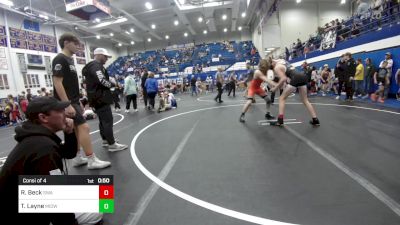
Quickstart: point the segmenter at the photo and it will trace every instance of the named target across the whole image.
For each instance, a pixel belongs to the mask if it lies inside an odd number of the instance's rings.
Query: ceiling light
[[[94,22],[95,21],[97,23],[99,23],[101,20],[99,18],[95,18]]]
[[[186,3],[186,1],[184,0],[179,0],[179,3],[182,5]]]
[[[49,17],[45,15],[41,14],[39,14],[39,18],[41,18],[47,20],[49,19]],[[1,4],[1,0],[0,2]]]
[[[12,1],[8,0],[0,0],[0,4],[3,4],[10,7],[14,6],[14,3]]]
[[[165,35],[165,39],[169,39],[169,35]]]
[[[100,35],[96,35],[96,38],[99,39],[101,38]]]
[[[125,31],[126,34],[130,35],[130,32],[129,31]]]
[[[300,0],[296,0],[296,3],[300,3],[302,1]]]
[[[152,10],[153,8],[152,4],[148,2],[147,3],[146,1],[145,6],[148,10]]]
[[[112,37],[115,35],[112,33],[108,34]]]
[[[203,34],[207,34],[208,32],[209,31],[205,30],[204,29]]]
[[[130,28],[130,32],[133,33],[135,32],[134,28]]]
[[[226,32],[229,30],[226,28],[225,27],[223,31]]]
[[[227,15],[225,13],[222,17],[223,20],[226,20],[227,19]]]
[[[345,4],[346,2],[346,0],[341,0],[341,3],[339,4]]]
[[[185,31],[184,36],[187,37],[188,35],[187,31],[186,33]]]
[[[120,43],[118,43],[118,46],[121,47],[123,45]]]
[[[272,51],[276,49],[273,47],[269,48],[267,48],[267,51]]]
[[[78,27],[78,26],[75,25],[74,28],[76,30],[80,29]]]
[[[150,38],[148,38],[147,41],[150,42],[153,40]]]
[[[239,25],[238,30],[241,31],[242,29],[241,25],[240,27]]]
[[[113,24],[119,23],[126,22],[128,19],[124,17],[119,17],[118,19],[113,22]]]
[[[199,17],[198,20],[198,22],[201,22],[199,23],[203,22],[203,18],[201,17]]]
[[[178,26],[179,25],[179,21],[177,20],[175,20],[174,23],[175,26]]]
[[[265,51],[265,53],[271,53],[271,51],[267,51],[269,50]]]
[[[108,21],[106,22],[100,23],[92,27],[93,28],[98,28],[108,26],[114,23],[110,21]]]
[[[241,15],[242,18],[246,17],[246,13],[244,11]]]
[[[114,21],[109,21],[101,23],[98,24],[90,28],[98,28],[108,26],[113,24],[122,23],[127,21],[127,18],[123,17],[121,17]]]
[[[131,41],[130,44],[133,45],[136,43],[133,41]]]
[[[156,25],[154,24],[152,24],[151,27],[152,29],[156,29]]]

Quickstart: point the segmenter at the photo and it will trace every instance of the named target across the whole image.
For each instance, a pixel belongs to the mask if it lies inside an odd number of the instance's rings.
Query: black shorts
[[[218,89],[221,89],[222,87],[222,83],[219,82],[218,81],[216,85]]]
[[[71,103],[72,107],[74,108],[76,112],[74,117],[72,119],[74,120],[74,124],[77,126],[81,125],[82,124],[86,123],[86,120],[83,115],[82,109],[80,105],[76,103]]]
[[[289,84],[294,87],[298,87],[307,85],[307,77],[304,73],[296,71],[292,71],[291,73],[292,73],[291,79]]]
[[[381,84],[385,85],[386,81],[385,82],[385,78],[379,78],[378,76],[377,81],[378,86],[380,84]]]

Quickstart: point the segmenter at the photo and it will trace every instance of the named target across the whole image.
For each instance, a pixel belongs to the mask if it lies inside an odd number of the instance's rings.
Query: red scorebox
[[[113,199],[114,197],[114,189],[112,185],[100,185],[99,188],[99,199]]]

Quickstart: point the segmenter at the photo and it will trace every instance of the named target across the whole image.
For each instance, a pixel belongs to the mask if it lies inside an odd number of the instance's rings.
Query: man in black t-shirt
[[[53,60],[53,76],[56,76],[58,78],[62,78],[62,84],[64,88],[65,92],[71,103],[79,105],[79,97],[80,99],[79,90],[79,82],[77,72],[74,63],[73,58],[66,55],[60,52]],[[54,94],[55,98],[59,99],[61,98],[59,94],[60,90],[57,90]],[[74,120],[78,125],[84,123],[84,121],[78,121]],[[56,86],[56,84],[53,85]]]
[[[345,89],[346,87],[346,101],[353,101],[353,93],[352,82],[353,82],[356,70],[356,63],[350,52],[348,52],[344,54],[345,63],[344,66],[344,76],[346,84]]]
[[[102,161],[97,158],[93,152],[93,148],[89,132],[90,128],[83,116],[83,108],[79,101],[80,96],[79,87],[79,82],[77,72],[72,57],[77,51],[77,45],[80,43],[77,37],[70,33],[65,33],[60,37],[59,42],[62,52],[57,55],[53,60],[52,65],[54,92],[54,97],[62,101],[70,101],[72,104],[65,109],[66,116],[72,118],[74,121],[74,126],[75,134],[64,134],[66,139],[72,139],[76,138],[83,149],[87,158],[81,156],[78,151],[77,157],[73,159],[74,166],[78,166],[87,164],[88,169],[99,169],[107,167],[111,165],[111,163],[107,161]],[[77,145],[77,150],[80,149]]]

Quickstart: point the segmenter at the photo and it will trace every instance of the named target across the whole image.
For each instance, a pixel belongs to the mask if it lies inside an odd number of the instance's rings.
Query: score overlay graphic
[[[18,193],[19,197],[19,213],[114,213],[114,198],[113,175],[21,175],[19,179]]]

